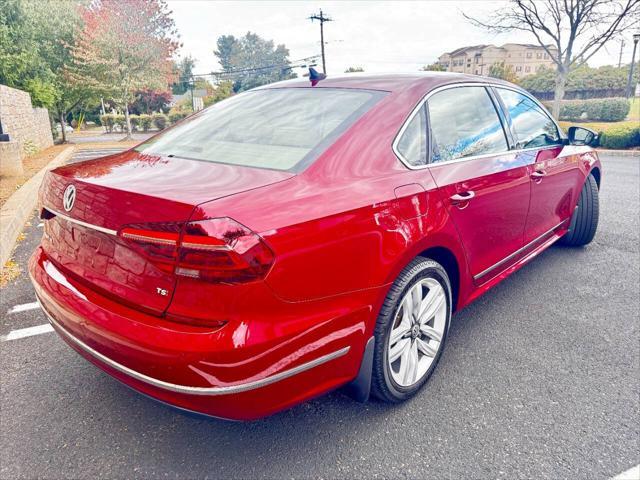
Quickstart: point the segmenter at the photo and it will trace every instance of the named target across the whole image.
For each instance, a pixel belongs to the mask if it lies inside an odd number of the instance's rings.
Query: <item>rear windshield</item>
[[[277,88],[246,92],[216,104],[136,148],[140,152],[145,154],[166,155],[213,162],[281,170],[299,170],[310,164],[316,158],[381,97],[381,92],[351,89],[309,88]]]

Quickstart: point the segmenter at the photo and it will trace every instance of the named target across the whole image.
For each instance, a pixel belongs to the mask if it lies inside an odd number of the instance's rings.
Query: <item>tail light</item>
[[[163,224],[157,223],[145,225],[124,227],[119,233],[119,236],[127,241],[134,249],[139,251],[147,257],[160,269],[168,273],[174,273],[175,262],[180,234],[182,225],[175,223]]]
[[[273,253],[261,237],[243,225],[227,217],[190,222],[185,224],[149,224],[141,226],[130,226],[123,228],[118,235],[146,255],[155,264],[165,271],[181,276],[196,278],[209,282],[234,284],[254,281],[265,277],[274,261]]]

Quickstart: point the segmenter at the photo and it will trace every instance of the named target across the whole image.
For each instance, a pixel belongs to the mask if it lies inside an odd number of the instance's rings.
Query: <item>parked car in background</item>
[[[71,126],[67,124],[65,124],[65,132],[71,133],[74,129]],[[60,123],[56,123],[55,126],[56,131],[61,132],[62,130],[62,128]]]
[[[400,75],[358,75],[309,81],[300,79],[265,86],[220,102],[125,153],[58,168],[47,174],[41,192],[44,237],[29,266],[37,297],[56,331],[72,348],[117,379],[147,395],[182,408],[224,418],[251,419],[267,415],[344,385],[361,401],[371,393],[383,401],[400,402],[415,395],[434,371],[446,343],[452,315],[558,241],[575,247],[591,242],[597,227],[601,165],[592,147],[596,135],[585,129],[572,127],[566,136],[544,108],[524,90],[499,80],[447,72]]]

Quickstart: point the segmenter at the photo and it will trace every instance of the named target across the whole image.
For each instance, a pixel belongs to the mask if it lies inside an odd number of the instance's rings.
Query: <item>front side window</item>
[[[413,166],[418,166],[426,164],[427,158],[427,147],[426,149],[427,139],[426,112],[424,104],[417,113],[413,117],[402,134],[398,142],[397,147],[398,152],[406,162]]]
[[[547,146],[561,144],[561,139],[556,125],[552,120],[533,100],[526,96],[515,91],[501,88],[496,88],[503,101],[511,119],[516,138],[516,148],[521,149]]]
[[[247,92],[214,105],[136,148],[142,154],[172,156],[212,162],[280,170],[294,170],[304,167],[314,160],[382,96],[383,92],[349,89],[310,88],[274,88]]]
[[[448,161],[471,156],[488,155],[507,151],[508,147],[505,133],[494,105],[485,87],[457,87],[444,90],[433,95],[428,99],[429,119],[431,131],[431,162],[437,162]]]

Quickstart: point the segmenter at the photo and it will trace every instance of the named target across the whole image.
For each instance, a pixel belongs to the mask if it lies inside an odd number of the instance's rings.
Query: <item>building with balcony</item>
[[[542,67],[553,68],[554,63],[545,49],[539,45],[527,44],[508,43],[499,47],[494,45],[477,45],[460,48],[440,56],[437,63],[444,67],[446,71],[480,75],[488,75],[490,67],[494,64],[503,62],[511,67],[519,78],[532,74]],[[547,46],[550,51],[555,52],[555,47]]]

